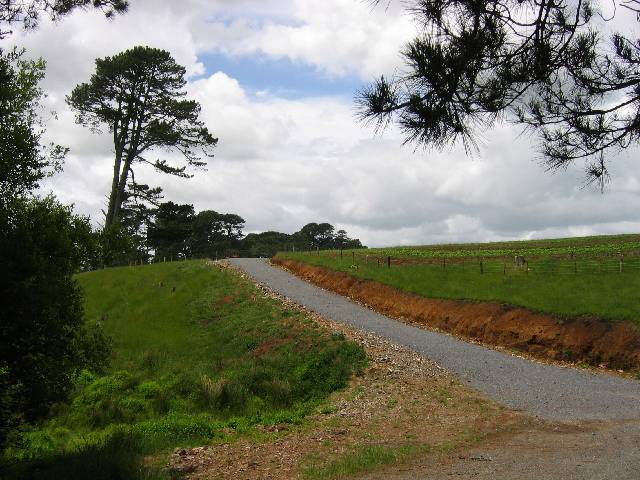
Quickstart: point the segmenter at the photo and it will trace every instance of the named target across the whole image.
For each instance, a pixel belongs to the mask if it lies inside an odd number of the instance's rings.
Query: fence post
[[[619,261],[619,272],[622,273],[623,273],[623,261],[622,256]]]
[[[574,274],[577,274],[577,261],[574,261]]]
[[[343,256],[343,249],[340,249],[340,257],[342,260]]]
[[[352,251],[352,261],[354,265],[355,263],[355,251]]]
[[[388,256],[387,259],[387,265],[389,269],[391,266],[391,256]]]
[[[443,257],[443,269],[446,269],[446,257]]]
[[[483,266],[483,262],[481,258],[480,263],[480,273],[482,274],[484,273],[483,269],[484,271]]]

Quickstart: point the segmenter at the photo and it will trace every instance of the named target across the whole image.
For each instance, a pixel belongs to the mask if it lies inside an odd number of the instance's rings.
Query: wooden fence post
[[[391,266],[391,256],[388,256],[387,259],[387,265],[389,269]]]
[[[483,266],[483,262],[481,258],[480,263],[480,273],[483,274],[484,272]]]

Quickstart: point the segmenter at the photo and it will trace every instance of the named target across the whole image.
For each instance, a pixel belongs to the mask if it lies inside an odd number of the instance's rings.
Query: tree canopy
[[[26,61],[21,59],[22,53],[18,51],[4,52],[0,49],[0,201],[27,193],[36,187],[41,179],[58,170],[66,149],[58,146],[47,148],[41,142],[43,128],[39,119],[39,105],[43,94],[38,84],[44,76],[44,62],[40,60],[36,61]]]
[[[361,119],[383,129],[391,123],[396,123],[404,133],[406,142],[439,148],[461,140],[467,149],[476,146],[478,133],[506,115],[511,120],[538,133],[544,163],[552,170],[563,168],[580,159],[585,161],[588,180],[604,184],[608,176],[607,166],[611,153],[637,143],[640,138],[640,45],[638,40],[616,32],[609,38],[604,37],[596,22],[604,19],[591,0],[408,0],[409,8],[420,28],[420,34],[405,46],[401,53],[406,63],[407,69],[392,79],[381,77],[356,96]],[[622,0],[620,10],[640,11],[639,0]]]
[[[73,11],[78,8],[96,8],[102,10],[109,19],[117,13],[122,13],[126,11],[129,4],[129,0],[9,0],[4,0],[0,2],[0,39],[11,32],[3,30],[3,25],[9,26],[13,24],[20,24],[25,28],[29,29],[34,28],[39,24],[40,16],[44,13],[49,14],[51,18],[56,19]]]
[[[112,185],[105,222],[105,228],[120,221],[122,204],[127,186],[131,183],[135,186],[134,170],[137,164],[149,164],[159,172],[182,177],[190,177],[186,167],[205,167],[204,157],[212,157],[217,141],[199,119],[200,105],[195,101],[185,99],[185,68],[177,64],[168,51],[147,47],[139,46],[113,56],[96,60],[96,70],[88,82],[77,85],[67,98],[67,102],[76,113],[78,123],[96,129],[103,125],[112,133],[115,153]],[[171,164],[165,159],[152,159],[149,155],[158,150],[177,151],[185,161],[181,165]]]

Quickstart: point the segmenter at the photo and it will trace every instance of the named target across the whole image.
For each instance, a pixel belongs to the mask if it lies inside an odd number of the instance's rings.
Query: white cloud
[[[193,77],[187,89],[201,104],[203,119],[221,142],[207,172],[200,172],[191,180],[160,176],[146,168],[138,171],[138,181],[164,187],[167,199],[207,209],[240,213],[251,231],[274,230],[293,232],[309,221],[327,221],[372,245],[491,240],[639,230],[640,222],[640,183],[634,151],[613,162],[614,181],[604,196],[592,189],[579,189],[582,176],[580,165],[552,176],[537,164],[532,142],[507,125],[485,133],[484,145],[474,158],[467,157],[460,147],[436,153],[402,146],[401,136],[392,129],[381,138],[355,121],[353,105],[346,99],[322,96],[295,100],[280,99],[267,90],[251,96],[228,72],[209,72],[207,77]],[[73,115],[64,104],[64,97],[74,85],[89,78],[95,58],[112,54],[140,43],[166,48],[194,75],[203,71],[198,56],[206,51],[219,51],[238,56],[260,52],[273,58],[282,57],[316,66],[321,75],[356,74],[366,79],[397,67],[399,46],[413,34],[411,21],[397,8],[372,10],[361,0],[302,1],[206,0],[165,1],[136,0],[130,13],[109,23],[96,13],[77,13],[55,26],[47,24],[19,40],[34,55],[48,59],[48,75],[44,86],[50,94],[47,106],[58,111],[60,119],[49,124],[49,137],[72,148],[63,173],[45,183],[44,191],[52,190],[64,201],[75,203],[79,211],[99,220],[111,180],[110,135],[96,135],[73,123]]]

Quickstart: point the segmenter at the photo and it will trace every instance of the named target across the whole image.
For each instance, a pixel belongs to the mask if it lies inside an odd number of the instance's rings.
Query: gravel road
[[[386,317],[338,295],[328,292],[310,284],[281,269],[271,266],[266,259],[231,259],[232,263],[247,273],[257,281],[266,285],[282,295],[330,319],[381,335],[399,344],[404,345],[429,358],[456,375],[468,385],[513,409],[522,410],[544,419],[576,423],[593,420],[640,420],[640,381],[628,380],[608,374],[559,367],[538,363],[525,359],[461,341],[453,337],[413,327]]]

